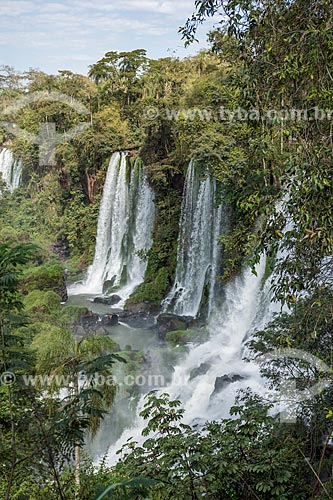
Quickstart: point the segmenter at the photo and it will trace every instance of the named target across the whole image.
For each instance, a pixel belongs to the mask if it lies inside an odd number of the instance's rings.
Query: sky
[[[170,56],[182,57],[195,53],[201,48],[207,47],[206,34],[214,24],[210,21],[198,31],[199,44],[193,43],[189,49],[185,49],[178,30],[194,10],[194,0],[57,0],[0,0],[0,65],[6,64],[12,66],[17,70],[22,71],[33,68],[54,74],[59,70],[67,69],[76,72],[86,74],[89,66],[97,61],[108,51],[128,51],[140,48],[146,48],[148,57],[155,58]]]

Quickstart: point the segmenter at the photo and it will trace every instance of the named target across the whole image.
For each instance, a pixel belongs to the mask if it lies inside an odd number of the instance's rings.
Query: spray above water
[[[161,388],[161,391],[169,393],[171,399],[179,399],[183,404],[185,422],[192,425],[203,423],[207,420],[211,420],[228,417],[230,408],[234,403],[238,389],[249,387],[259,394],[266,394],[266,389],[260,375],[258,364],[243,362],[244,341],[250,337],[255,329],[261,329],[270,321],[278,306],[271,303],[270,298],[271,293],[269,280],[262,287],[265,268],[265,256],[256,267],[256,275],[247,269],[225,288],[223,305],[214,309],[211,315],[207,326],[210,336],[209,340],[199,345],[191,345],[186,356],[175,368],[172,380],[168,386]],[[144,439],[141,434],[145,424],[139,413],[144,403],[142,398],[139,404],[136,421],[132,428],[126,429],[120,439],[109,449],[108,460],[110,464],[114,463],[120,458],[116,453],[130,437],[141,444]]]
[[[126,154],[117,152],[113,154],[108,169],[103,191],[98,220],[95,253],[93,263],[89,268],[86,280],[83,284],[71,287],[69,291],[73,294],[83,293],[90,294],[102,294],[107,285],[108,290],[113,289],[125,300],[143,280],[146,267],[146,262],[141,259],[137,253],[141,250],[148,250],[151,246],[155,211],[152,191],[148,183],[142,162],[138,158],[132,166]]]
[[[6,184],[7,188],[12,192],[19,187],[22,171],[22,164],[21,160],[15,160],[12,153],[9,149],[5,148],[0,151],[0,172],[2,179]]]
[[[265,268],[265,258],[262,258],[256,269],[257,276],[248,269],[225,288],[225,300],[221,307],[214,309],[207,326],[210,336],[209,340],[203,344],[191,347],[188,355],[182,364],[176,367],[171,385],[167,390],[172,399],[181,399],[185,412],[185,418],[188,423],[193,423],[197,418],[203,421],[229,417],[229,409],[234,403],[235,397],[238,390],[244,387],[249,387],[257,392],[262,392],[262,382],[259,371],[258,366],[242,360],[243,355],[244,341],[249,338],[254,330],[262,327],[269,322],[272,316],[268,298],[269,290],[261,287]]]

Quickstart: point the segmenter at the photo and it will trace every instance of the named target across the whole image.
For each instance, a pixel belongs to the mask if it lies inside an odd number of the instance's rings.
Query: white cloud
[[[74,71],[85,71],[87,61],[93,63],[109,50],[132,50],[139,47],[146,48],[151,57],[162,57],[167,55],[167,49],[180,48],[183,53],[182,42],[178,34],[178,27],[184,23],[194,8],[194,0],[93,0],[13,0],[0,0],[0,46],[6,47],[3,57],[6,64],[22,67],[35,66],[53,68],[69,63]]]
[[[191,14],[194,8],[194,0],[167,0],[163,1],[155,0],[95,0],[93,4],[87,0],[72,0],[71,5],[74,8],[79,8],[82,12],[82,9],[100,11],[104,11],[105,13],[119,11],[131,11],[137,13],[144,12],[148,14],[162,14],[171,15],[174,17],[180,17],[185,18]]]
[[[10,0],[10,1],[6,0],[2,0],[0,4],[0,24],[1,22],[1,18],[6,17],[12,17],[21,16],[21,15],[34,12],[35,6],[36,6],[35,2],[31,1]]]
[[[56,12],[70,11],[71,9],[70,5],[68,3],[66,4],[54,2],[48,2],[39,6],[38,11],[41,12],[55,13]]]
[[[170,0],[166,1],[150,0],[126,0],[122,2],[119,2],[119,8],[126,10],[129,10],[153,12],[163,14],[169,14],[175,16],[184,15],[186,12],[188,16],[192,13],[194,6],[194,2],[190,0],[184,1]]]

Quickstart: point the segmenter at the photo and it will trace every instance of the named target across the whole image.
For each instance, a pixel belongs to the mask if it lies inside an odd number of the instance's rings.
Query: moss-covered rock
[[[156,268],[156,273],[148,278],[146,277],[144,282],[140,285],[135,293],[131,295],[126,304],[126,308],[128,304],[141,303],[148,303],[155,307],[160,305],[161,301],[165,296],[168,290],[169,286],[169,271],[165,266],[157,270]],[[148,267],[147,269],[148,276],[150,273]],[[151,254],[152,250],[148,252]]]
[[[69,306],[64,306],[62,309],[60,321],[65,325],[70,327],[80,322],[83,316],[89,315],[89,311],[87,307],[74,305],[67,305]]]
[[[50,291],[32,290],[24,299],[25,310],[29,313],[36,314],[40,313],[44,314],[48,314],[57,313],[61,309],[60,301],[61,299],[59,295],[53,291],[49,290]]]
[[[165,337],[166,341],[174,345],[177,344],[185,344],[189,342],[198,342],[200,343],[205,341],[208,339],[208,335],[207,331],[203,330],[193,330],[187,329],[189,330],[177,330],[168,332]]]
[[[47,262],[39,266],[31,267],[24,271],[21,283],[22,292],[27,294],[33,290],[52,290],[55,292],[61,297],[61,301],[66,301],[68,297],[63,268],[60,263],[47,263]]]
[[[165,337],[166,333],[171,331],[186,330],[188,327],[188,322],[184,317],[169,313],[161,313],[157,318],[157,326],[159,335],[163,338]]]
[[[152,162],[152,156],[148,154],[144,146],[140,153],[146,166],[150,184],[154,190],[155,198],[156,214],[153,233],[153,244],[149,251],[143,252],[142,257],[148,261],[144,281],[130,298],[130,302],[150,302],[155,308],[159,306],[167,294],[173,282],[177,259],[177,241],[178,237],[184,176],[182,167],[169,158],[160,158],[158,162]],[[151,143],[147,142],[148,147],[151,147]]]

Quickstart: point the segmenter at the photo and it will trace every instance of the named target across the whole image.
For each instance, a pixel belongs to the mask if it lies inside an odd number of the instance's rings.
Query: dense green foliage
[[[60,92],[85,105],[90,127],[77,137],[57,146],[54,166],[39,165],[37,146],[0,128],[0,144],[11,147],[16,157],[24,159],[23,185],[12,194],[5,192],[0,199],[0,372],[15,372],[17,382],[0,384],[0,496],[6,500],[90,500],[94,498],[209,499],[326,499],[333,498],[332,456],[332,244],[332,137],[333,13],[331,0],[308,1],[196,0],[196,11],[180,31],[189,42],[194,38],[197,25],[216,12],[223,13],[221,25],[209,35],[213,49],[182,60],[171,58],[149,60],[144,49],[119,53],[111,51],[91,67],[88,77],[64,71],[52,76],[33,69],[23,75],[4,67],[0,76],[1,119],[6,106],[26,94],[38,91]],[[88,431],[95,431],[115,395],[113,383],[97,387],[93,380],[82,388],[79,383],[80,371],[111,376],[113,362],[126,360],[125,373],[135,373],[145,355],[127,350],[119,354],[119,346],[107,336],[74,337],[75,328],[89,311],[75,306],[60,307],[64,296],[64,268],[75,279],[92,261],[99,204],[109,158],[114,151],[126,149],[143,159],[155,197],[157,212],[151,249],[140,256],[148,261],[145,279],[129,301],[148,303],[157,309],[172,283],[176,264],[177,241],[182,189],[189,159],[193,159],[203,168],[209,167],[223,186],[230,216],[230,229],[222,236],[224,281],[228,280],[246,264],[254,265],[264,250],[269,257],[266,278],[273,267],[273,298],[289,305],[288,312],[278,313],[264,330],[255,333],[248,343],[248,357],[258,359],[270,386],[279,392],[289,380],[302,396],[325,379],[327,384],[310,397],[292,398],[292,425],[271,416],[271,405],[248,393],[239,396],[229,418],[192,429],[182,421],[180,403],[157,393],[149,394],[142,415],[147,421],[144,444],[127,443],[117,467],[96,469],[80,453]],[[54,123],[60,133],[81,123],[80,114],[64,103],[41,99],[11,114],[16,123],[30,133],[38,133],[39,125]],[[176,331],[167,332],[166,338],[172,345],[200,339],[201,331]],[[52,377],[47,387],[24,383],[24,375]],[[298,349],[304,354],[274,357],[262,356],[281,349]],[[328,368],[313,365],[308,355],[319,358]],[[62,388],[69,392],[65,399],[54,397]],[[55,375],[67,376],[59,382]]]
[[[196,155],[204,160],[214,154],[213,149],[223,138],[221,125],[202,121],[197,117],[189,122],[180,117],[175,120],[167,114],[168,110],[181,110],[189,105],[212,106],[224,85],[226,68],[213,54],[202,52],[199,56],[182,60],[167,58],[156,61],[147,59],[143,50],[129,53],[107,53],[103,59],[91,67],[89,78],[63,71],[53,77],[34,70],[22,75],[4,77],[0,101],[4,107],[23,93],[45,90],[62,93],[86,106],[90,113],[90,127],[78,137],[69,142],[58,145],[56,152],[56,165],[40,167],[36,147],[13,135],[6,137],[16,155],[24,160],[24,194],[17,192],[1,200],[3,219],[2,234],[26,240],[32,238],[49,254],[55,251],[62,257],[70,257],[69,271],[84,267],[92,261],[99,203],[108,161],[113,151],[127,148],[135,154],[139,148],[153,186],[158,211],[154,232],[154,245],[149,253],[146,285],[139,292],[137,300],[151,300],[159,303],[172,281],[175,265],[179,215],[184,173],[191,156]],[[80,117],[73,109],[62,103],[41,100],[24,108],[22,113],[10,115],[17,124],[29,132],[37,133],[36,124],[54,122],[58,131],[68,130],[79,123]],[[157,111],[152,118],[149,113],[150,109]]]
[[[0,482],[1,497],[7,500],[14,498],[50,498],[50,484],[53,498],[65,499],[66,468],[71,462],[75,450],[76,472],[76,487],[71,488],[73,495],[80,485],[80,471],[79,450],[84,445],[87,429],[95,433],[108,405],[112,403],[115,392],[115,385],[112,381],[111,365],[116,361],[124,361],[116,354],[112,354],[115,344],[109,336],[88,336],[79,341],[74,339],[73,332],[63,328],[69,313],[65,308],[63,317],[60,307],[60,298],[54,291],[34,289],[25,298],[19,291],[22,266],[34,257],[35,248],[30,244],[15,245],[8,242],[0,244],[0,329],[1,339],[0,362],[1,377],[0,394],[1,405],[0,420],[1,435],[0,444],[1,469]],[[97,372],[104,376],[104,383],[97,383],[91,375]],[[79,376],[83,371],[86,375],[86,382],[79,388]],[[67,392],[66,396],[54,397],[64,387]],[[41,491],[39,485],[41,481],[45,484]],[[68,478],[73,477],[73,473],[68,471]]]
[[[299,483],[302,458],[299,454],[297,441],[286,440],[279,432],[273,418],[267,415],[268,406],[261,405],[259,401],[245,396],[238,406],[231,409],[231,413],[235,418],[206,424],[203,429],[198,430],[182,423],[183,410],[179,409],[180,403],[176,401],[170,401],[166,394],[158,396],[152,393],[148,396],[142,416],[150,421],[142,433],[149,438],[142,445],[135,447],[130,441],[122,450],[122,459],[114,471],[121,476],[130,476],[135,473],[147,477],[158,479],[160,483],[152,489],[151,499],[165,498],[176,499],[180,498],[198,499],[207,496],[212,499],[243,499],[305,498]]]

